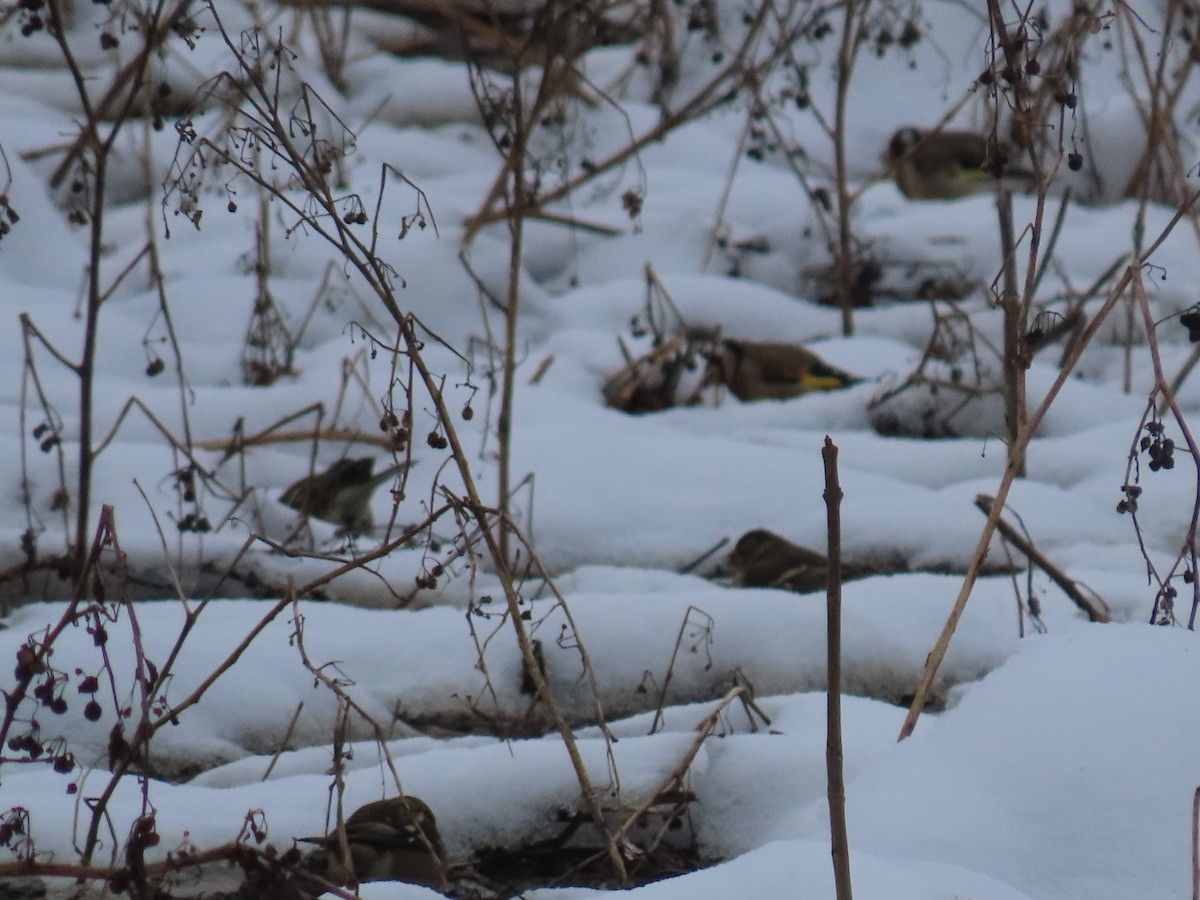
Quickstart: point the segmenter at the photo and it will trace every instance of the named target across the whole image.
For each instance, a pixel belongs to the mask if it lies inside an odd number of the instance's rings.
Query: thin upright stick
[[[831,845],[837,900],[852,900],[848,841],[846,824],[840,696],[841,662],[841,542],[840,507],[843,496],[838,477],[837,461],[838,449],[827,434],[822,451],[825,476],[824,498],[827,508],[827,688],[827,786],[831,831]]]
[[[1025,477],[1024,449],[1018,447],[1018,438],[1026,421],[1025,373],[1026,365],[1021,349],[1025,326],[1025,305],[1018,290],[1015,243],[1011,192],[1001,189],[997,195],[997,200],[1003,261],[1001,303],[1004,320],[1004,388],[1006,433],[1009,457],[1015,459],[1018,477]]]

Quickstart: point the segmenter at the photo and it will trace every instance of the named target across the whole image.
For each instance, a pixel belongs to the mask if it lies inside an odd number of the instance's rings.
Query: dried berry
[[[22,682],[30,680],[33,676],[45,673],[47,668],[44,660],[39,657],[34,649],[28,645],[23,645],[16,651],[17,663],[14,676],[16,680]]]
[[[1194,343],[1200,342],[1200,310],[1196,309],[1192,309],[1180,316],[1180,323],[1187,329],[1189,342]]]

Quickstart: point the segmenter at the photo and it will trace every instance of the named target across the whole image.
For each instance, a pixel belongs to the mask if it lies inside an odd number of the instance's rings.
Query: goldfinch
[[[884,153],[883,162],[888,173],[905,196],[915,200],[948,200],[996,190],[999,186],[1012,190],[1030,190],[1033,185],[1033,174],[1009,166],[1009,149],[986,133],[963,130],[926,130],[904,126],[893,134]]]
[[[766,529],[754,529],[743,535],[737,542],[726,562],[732,576],[731,584],[736,587],[754,587],[779,588],[804,593],[825,589],[828,575],[828,559],[819,552],[797,545]],[[865,577],[876,572],[869,566],[843,562],[841,569],[843,581]]]
[[[405,464],[395,465],[378,474],[372,474],[374,460],[370,457],[356,459],[339,459],[322,472],[302,478],[285,490],[281,497],[282,502],[305,514],[336,524],[349,534],[369,532],[374,524],[369,502],[378,486],[391,479],[403,468]]]
[[[811,391],[844,388],[861,380],[831,366],[815,354],[800,345],[778,342],[753,341],[740,339],[719,340],[713,349],[705,352],[707,362],[700,388],[723,383],[741,401],[791,398]]]
[[[339,842],[336,831],[324,837],[299,839],[306,842],[319,844],[322,848],[309,859],[310,870],[339,883],[393,880],[423,885],[438,890],[445,888],[447,881],[447,856],[434,816],[427,804],[412,795],[370,802],[353,812],[344,824],[353,872],[346,872],[340,858]]]

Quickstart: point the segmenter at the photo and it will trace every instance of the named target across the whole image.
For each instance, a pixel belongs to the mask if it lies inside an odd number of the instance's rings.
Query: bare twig
[[[1029,558],[1031,562],[1043,571],[1088,617],[1091,622],[1107,622],[1111,619],[1103,600],[1098,604],[1081,591],[1077,583],[1027,540],[1024,535],[1001,516],[997,521],[997,529],[1003,537]],[[975,499],[976,506],[987,515],[990,515],[995,498],[980,493]]]
[[[827,785],[831,832],[831,844],[837,900],[852,900],[849,846],[846,817],[841,715],[841,535],[840,506],[844,495],[839,482],[837,462],[838,448],[827,434],[822,451],[825,476],[824,498],[827,509],[827,722],[826,749]]]
[[[264,781],[268,780],[276,764],[286,749],[293,735],[304,706],[303,701],[299,702],[271,759],[260,780]]]
[[[1002,290],[1000,300],[1004,322],[1004,350],[1003,354],[1005,417],[1007,443],[1010,459],[1017,453],[1017,437],[1024,425],[1027,413],[1025,382],[1026,362],[1021,346],[1026,328],[1022,312],[1028,308],[1021,302],[1018,285],[1011,192],[1002,188],[996,196],[1002,249]],[[1024,477],[1026,469],[1023,451],[1016,457],[1017,477]]]
[[[714,623],[713,618],[694,605],[689,605],[681,622],[673,648],[671,657],[661,686],[653,720],[649,731],[650,735],[656,733],[663,724],[663,711],[666,705],[667,693],[673,677],[676,662],[689,624],[697,625],[692,620],[693,612],[706,620],[698,625],[705,633],[707,638],[711,641],[711,633]]]

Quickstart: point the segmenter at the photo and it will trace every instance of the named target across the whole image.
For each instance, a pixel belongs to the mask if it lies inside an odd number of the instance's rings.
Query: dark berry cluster
[[[1200,342],[1200,308],[1193,308],[1179,316],[1180,323],[1187,329],[1189,342],[1194,343]]]
[[[16,210],[10,205],[7,193],[0,193],[0,239],[3,239],[11,230],[11,225],[15,224],[19,221],[20,217]]]
[[[1124,498],[1118,502],[1116,509],[1119,514],[1132,513],[1136,514],[1138,510],[1138,505],[1137,501],[1143,490],[1140,485],[1126,484],[1121,487]]]
[[[43,422],[38,425],[33,429],[32,434],[35,439],[39,441],[39,448],[43,453],[48,453],[55,447],[61,444],[62,440],[61,435],[50,424]]]
[[[202,514],[198,514],[194,512],[189,512],[176,523],[179,531],[184,532],[207,533],[213,530],[211,522]]]
[[[13,848],[17,844],[22,843],[29,831],[29,814],[27,810],[21,807],[15,807],[0,816],[0,846]]]
[[[66,690],[70,679],[67,674],[53,669],[45,660],[50,651],[31,641],[17,649],[14,676],[18,683],[25,686],[32,685],[30,693],[38,706],[56,715],[63,715],[70,709]],[[77,767],[73,754],[64,750],[62,738],[47,741],[42,737],[40,724],[35,715],[27,719],[28,731],[8,737],[6,747],[9,752],[22,755],[27,761],[43,760],[50,763],[55,771],[61,774],[69,774]],[[75,674],[78,680],[77,692],[84,695],[94,695],[100,690],[97,676],[86,675],[77,667]],[[85,705],[84,716],[93,722],[100,717],[99,706],[93,698]],[[14,693],[10,698],[10,705],[21,702]],[[7,840],[0,835],[0,844],[5,844]],[[97,711],[94,715],[89,712],[93,705]],[[68,790],[73,793],[74,785]]]
[[[1164,427],[1160,421],[1153,421],[1146,424],[1145,428],[1146,434],[1142,436],[1139,446],[1141,451],[1149,455],[1150,460],[1148,465],[1151,471],[1157,471],[1161,469],[1172,469],[1174,465],[1173,453],[1175,445],[1173,440],[1164,436]]]

